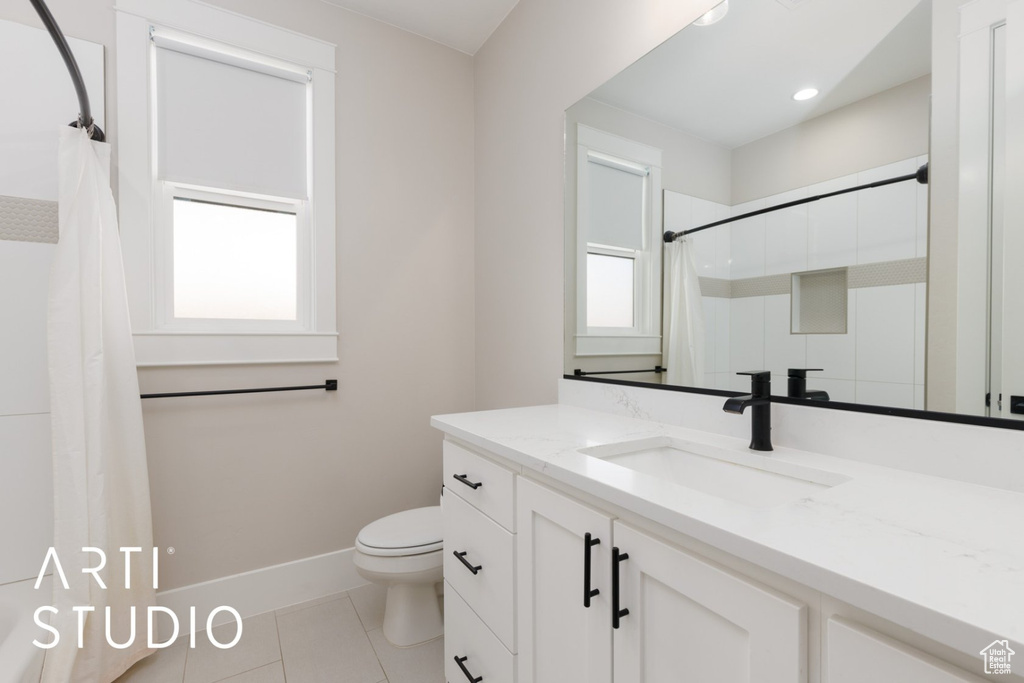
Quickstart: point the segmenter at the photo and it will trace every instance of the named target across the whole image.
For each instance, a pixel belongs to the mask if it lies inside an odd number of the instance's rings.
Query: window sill
[[[662,351],[661,335],[577,335],[576,340],[576,356],[639,355],[660,355]]]
[[[137,333],[133,335],[137,367],[298,363],[338,362],[337,333],[223,333],[161,332],[157,333]]]

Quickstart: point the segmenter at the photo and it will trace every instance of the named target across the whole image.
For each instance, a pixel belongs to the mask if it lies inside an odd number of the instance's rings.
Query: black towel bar
[[[142,394],[140,398],[145,399],[223,395],[236,394],[282,392],[289,391],[317,390],[338,391],[338,380],[328,379],[324,384],[297,386],[242,389],[183,392]]]

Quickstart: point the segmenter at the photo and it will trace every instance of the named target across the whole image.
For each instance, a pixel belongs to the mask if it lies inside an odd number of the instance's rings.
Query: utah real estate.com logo
[[[980,653],[984,659],[984,673],[990,675],[1011,674],[1011,659],[1015,653],[1010,647],[1008,640],[996,640],[981,651]]]

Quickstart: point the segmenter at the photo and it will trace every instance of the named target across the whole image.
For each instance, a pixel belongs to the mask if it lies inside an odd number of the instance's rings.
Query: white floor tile
[[[187,639],[181,639],[173,645],[165,649],[160,650],[138,663],[117,679],[115,683],[181,683],[184,676],[186,660]]]
[[[282,662],[279,661],[262,667],[230,677],[218,683],[285,683],[284,671]]]
[[[386,587],[371,583],[351,590],[349,596],[365,631],[382,628],[385,608]]]
[[[329,602],[279,616],[279,629],[285,672],[288,683],[379,683],[385,675],[350,599],[346,598]]]
[[[444,642],[443,637],[412,648],[398,648],[389,643],[384,636],[382,630],[370,631],[368,635],[390,683],[444,683]]]
[[[187,654],[184,683],[214,683],[223,679],[261,667],[281,659],[281,650],[279,645],[275,615],[268,613],[244,619],[242,637],[236,645],[228,649],[219,649],[211,643],[205,632],[196,634],[196,649],[187,649]],[[213,632],[218,642],[226,643],[232,641],[236,626],[232,623],[216,627]]]
[[[276,610],[276,613],[278,617],[297,611],[310,608],[324,603],[343,599],[349,596],[349,592],[342,592],[309,601],[293,605]]]

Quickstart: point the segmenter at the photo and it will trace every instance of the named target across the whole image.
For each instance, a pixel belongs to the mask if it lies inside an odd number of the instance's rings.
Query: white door
[[[518,607],[519,683],[563,683],[575,681],[590,683],[610,683],[612,668],[612,640],[609,575],[612,526],[610,517],[523,478],[519,478],[517,496]],[[586,552],[590,554],[589,572],[590,606],[585,606]],[[588,533],[592,545],[586,544]]]
[[[682,550],[666,544],[616,521],[613,534],[616,548],[628,558],[619,563],[620,610],[627,610],[614,634],[614,683],[804,683],[807,679],[807,619],[805,606]]]

